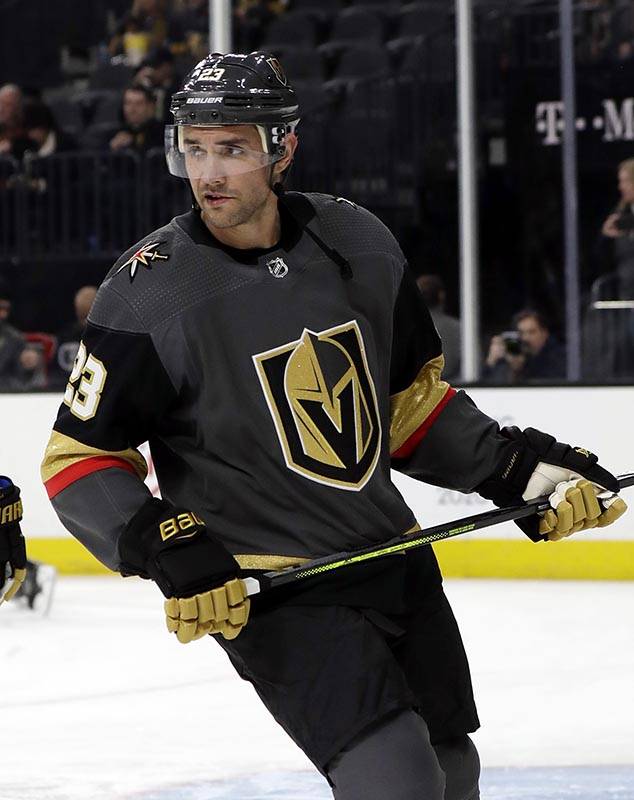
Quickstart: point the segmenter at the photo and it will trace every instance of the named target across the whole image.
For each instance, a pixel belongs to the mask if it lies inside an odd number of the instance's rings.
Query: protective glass
[[[278,152],[274,154],[248,148],[233,134],[227,136],[226,141],[221,138],[213,141],[209,137],[192,135],[185,132],[183,126],[170,125],[165,127],[165,149],[167,162],[170,173],[178,177],[189,179],[197,179],[204,178],[209,181],[220,178],[251,172],[276,162],[282,157]],[[197,126],[188,130],[205,130],[205,126]],[[223,126],[209,126],[217,129]]]

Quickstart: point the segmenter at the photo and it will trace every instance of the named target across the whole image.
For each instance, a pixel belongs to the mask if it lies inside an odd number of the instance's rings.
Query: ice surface
[[[44,619],[7,603],[0,610],[0,800],[249,800],[330,798],[328,787],[299,750],[268,715],[249,686],[237,678],[222,650],[209,639],[182,646],[163,629],[162,596],[151,584],[132,579],[64,578],[59,582],[50,616]],[[448,581],[445,586],[459,621],[470,657],[482,728],[475,736],[484,767],[482,800],[634,800],[634,585],[627,583]]]
[[[634,768],[620,767],[570,767],[560,768],[485,768],[481,781],[481,795],[484,800],[574,800],[632,800],[634,788]],[[332,795],[325,781],[317,773],[301,772],[294,773],[284,772],[217,782],[209,784],[173,787],[134,795],[135,800],[228,800],[233,797],[242,800],[272,800],[277,797],[286,800],[332,800]]]

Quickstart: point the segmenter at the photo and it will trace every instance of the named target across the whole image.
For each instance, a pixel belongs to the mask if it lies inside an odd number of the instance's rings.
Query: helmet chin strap
[[[274,171],[275,163],[271,165],[271,172],[269,178],[269,188],[280,198],[286,189],[284,185],[288,178],[293,164],[293,159],[291,156],[291,160],[286,168],[282,172],[276,180],[274,180]]]

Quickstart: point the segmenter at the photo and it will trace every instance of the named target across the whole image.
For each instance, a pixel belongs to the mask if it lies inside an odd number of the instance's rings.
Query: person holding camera
[[[514,330],[504,332],[492,337],[482,376],[483,380],[490,383],[510,384],[564,378],[566,373],[566,359],[564,347],[550,331],[544,316],[534,309],[524,309],[513,317]]]

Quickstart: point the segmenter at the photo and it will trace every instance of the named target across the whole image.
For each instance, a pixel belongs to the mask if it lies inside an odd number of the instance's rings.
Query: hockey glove
[[[19,488],[13,484],[11,480],[4,476],[0,476],[0,604],[5,600],[9,600],[15,595],[25,578],[26,574],[26,555],[25,540],[21,533],[20,522],[22,518],[22,505]],[[6,591],[3,595],[2,591],[7,576],[12,579]],[[9,566],[10,575],[7,574]]]
[[[476,488],[479,493],[499,506],[513,505],[547,495],[552,508],[539,517],[531,517],[516,521],[518,525],[533,541],[543,540],[557,541],[579,531],[611,524],[625,512],[627,505],[618,495],[618,481],[612,474],[597,464],[597,456],[582,448],[573,448],[569,445],[558,442],[551,436],[532,428],[522,431],[514,426],[500,431],[510,441],[496,472]]]
[[[168,599],[165,603],[167,630],[176,633],[179,642],[186,643],[207,634],[221,633],[225,639],[234,639],[248,620],[249,604],[243,582],[237,578],[239,565],[223,545],[194,513],[175,507],[163,500],[151,498],[141,508],[128,524],[119,541],[120,569],[123,575],[137,575],[154,580]]]

